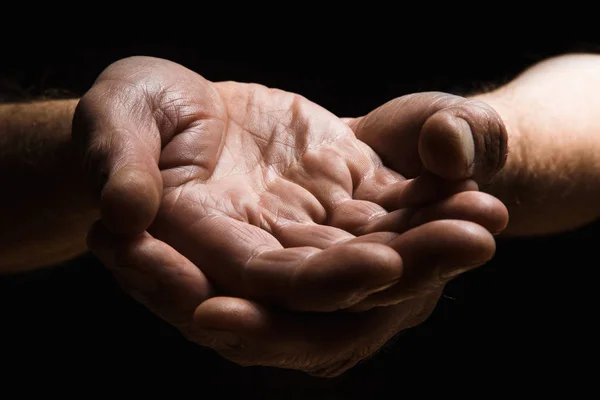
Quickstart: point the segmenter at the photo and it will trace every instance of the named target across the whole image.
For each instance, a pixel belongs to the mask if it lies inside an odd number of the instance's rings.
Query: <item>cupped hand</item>
[[[215,84],[174,63],[150,58],[131,58],[115,63],[104,72],[80,103],[74,121],[74,134],[84,152],[87,169],[101,196],[102,222],[90,236],[90,245],[108,266],[115,266],[122,283],[159,315],[178,326],[191,339],[218,349],[222,354],[241,363],[282,366],[312,371],[340,371],[373,351],[399,329],[408,326],[416,309],[429,309],[430,298],[422,299],[424,293],[435,292],[453,273],[485,262],[492,256],[495,244],[489,233],[501,230],[506,223],[506,210],[494,198],[470,190],[477,187],[470,181],[443,181],[427,173],[410,180],[383,167],[377,155],[355,137],[350,125],[300,96],[259,86],[229,82]],[[289,328],[307,317],[328,324],[326,315],[350,321],[382,314],[387,310],[385,323],[358,341],[349,330],[340,335],[335,323],[324,326],[303,325],[317,337],[323,333],[329,352],[310,347],[309,332],[290,334]],[[214,329],[230,331],[249,345],[221,346],[219,336],[206,333]],[[325,314],[292,314],[283,310],[304,311],[360,310],[401,303],[396,306],[359,313]],[[406,308],[409,312],[393,311],[395,307]],[[124,278],[121,266],[129,266]]]
[[[252,300],[236,297],[215,295],[215,290],[205,275],[191,262],[165,243],[154,238],[148,232],[130,239],[116,238],[99,222],[91,229],[89,240],[95,253],[112,272],[121,286],[137,300],[159,316],[176,327],[189,340],[217,351],[222,356],[242,366],[264,366],[300,370],[316,376],[331,377],[339,375],[375,353],[398,333],[423,322],[434,310],[445,284],[455,276],[490,259],[493,255],[494,241],[487,230],[472,222],[452,220],[430,222],[399,235],[387,232],[373,235],[362,242],[391,243],[402,254],[406,273],[402,284],[382,298],[364,302],[364,310],[357,312],[342,311],[332,312],[293,312],[277,307],[270,307]],[[374,304],[393,304],[388,306],[370,307]]]
[[[351,129],[337,117],[301,96],[257,85],[226,82],[215,84],[176,64],[164,60],[134,58],[118,62],[107,69],[80,102],[75,119],[75,128],[85,144],[92,171],[107,170],[108,180],[102,190],[102,220],[115,233],[131,232],[131,227],[147,229],[154,237],[167,243],[201,269],[221,293],[271,303],[299,311],[329,311],[354,306],[371,294],[396,284],[403,272],[402,259],[391,245],[357,242],[354,236],[386,231],[398,233],[432,219],[457,218],[491,223],[490,229],[500,230],[504,224],[503,207],[480,193],[463,193],[415,213],[419,207],[469,188],[469,181],[441,185],[433,179],[408,180],[384,167],[375,153],[356,138]]]
[[[420,179],[434,175],[438,180],[438,187],[467,179],[475,181],[478,186],[487,186],[506,164],[508,153],[508,134],[505,122],[497,111],[485,102],[442,92],[423,92],[405,95],[389,101],[362,117],[342,119],[351,127],[357,138],[370,146],[381,158],[386,166],[405,177]],[[501,224],[492,226],[480,219],[464,214],[455,217],[481,223],[497,233],[506,227],[508,215],[505,206],[488,199],[497,206],[490,205],[485,213],[481,207],[484,197],[463,193],[450,200],[466,206],[462,200],[470,196],[474,209],[489,217],[496,215]],[[409,280],[405,277],[402,283],[375,295],[354,309],[361,309],[375,305],[380,305],[387,299],[398,300],[400,292],[408,290],[403,284]],[[432,294],[434,304],[440,296]],[[457,275],[461,269],[456,267]]]

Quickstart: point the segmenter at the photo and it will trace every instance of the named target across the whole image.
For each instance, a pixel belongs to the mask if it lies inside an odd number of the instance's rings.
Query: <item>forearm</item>
[[[485,190],[496,196],[506,204],[510,213],[510,221],[506,235],[551,234],[576,228],[600,217],[600,55],[568,55],[547,60],[530,68],[507,85],[491,92],[473,97],[486,102],[496,109],[505,121],[509,135],[509,153],[506,166]]]
[[[77,100],[57,100],[41,102],[16,104],[0,104],[0,179],[3,189],[0,198],[0,273],[21,271],[62,262],[85,252],[85,233],[93,221],[98,218],[98,211],[84,183],[82,172],[75,159],[71,139],[71,121]]]

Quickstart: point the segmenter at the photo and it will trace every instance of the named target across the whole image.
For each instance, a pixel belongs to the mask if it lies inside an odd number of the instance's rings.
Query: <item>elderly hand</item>
[[[504,206],[492,197],[475,191],[475,182],[443,180],[427,172],[411,180],[383,166],[378,156],[353,134],[359,124],[342,120],[301,96],[256,85],[229,82],[213,83],[179,65],[165,60],[137,57],[119,61],[107,68],[80,102],[74,120],[74,137],[79,143],[90,179],[101,195],[102,221],[94,226],[89,237],[89,246],[113,271],[125,289],[192,340],[211,347],[240,364],[294,368],[321,375],[337,375],[377,349],[396,332],[418,322],[436,304],[428,294],[438,293],[443,282],[462,270],[484,263],[494,254],[494,241],[490,233],[502,230],[508,220]]]

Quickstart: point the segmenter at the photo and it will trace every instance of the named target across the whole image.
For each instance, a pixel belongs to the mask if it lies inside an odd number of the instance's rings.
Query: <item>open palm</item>
[[[443,182],[425,174],[410,180],[384,167],[375,153],[357,138],[346,122],[301,96],[256,85],[230,82],[212,83],[180,65],[163,60],[136,58],[118,62],[107,69],[81,101],[74,122],[74,135],[83,145],[89,170],[102,188],[102,223],[112,232],[127,236],[148,229],[149,234],[110,245],[120,251],[108,264],[125,265],[144,272],[161,287],[147,305],[193,340],[210,345],[235,361],[337,373],[376,350],[389,337],[429,312],[449,269],[459,266],[472,267],[492,257],[495,242],[483,227],[493,230],[505,219],[505,210],[494,198],[472,191],[473,182]],[[202,329],[208,327],[238,332],[249,344],[242,349],[209,341]],[[292,311],[362,310],[403,302],[401,307],[327,317],[286,313]],[[354,333],[362,325],[369,332],[359,341]],[[285,336],[296,323],[296,335]],[[271,314],[271,305],[284,314]],[[90,235],[96,249],[103,246]]]
[[[224,294],[271,302],[295,310],[328,311],[352,306],[370,293],[392,285],[402,274],[401,259],[392,247],[354,240],[354,233],[363,235],[372,231],[398,231],[407,228],[409,212],[405,209],[410,203],[408,181],[382,166],[378,157],[368,146],[356,139],[351,129],[337,117],[301,96],[257,85],[229,82],[216,84],[207,83],[196,104],[204,106],[200,115],[163,145],[159,161],[164,186],[163,199],[156,219],[149,231],[195,263]],[[387,211],[401,210],[393,215]]]

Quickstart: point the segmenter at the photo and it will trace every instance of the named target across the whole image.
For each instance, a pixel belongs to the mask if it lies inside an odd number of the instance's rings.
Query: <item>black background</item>
[[[433,316],[426,323],[399,336],[372,359],[336,379],[317,379],[301,373],[263,368],[242,368],[221,359],[212,352],[186,342],[178,333],[121,293],[110,276],[91,255],[55,268],[0,279],[0,379],[6,383],[25,376],[29,381],[21,390],[42,386],[45,390],[74,388],[75,383],[86,381],[85,395],[105,386],[115,390],[127,382],[136,391],[164,385],[173,389],[184,388],[196,398],[210,398],[232,391],[259,398],[375,398],[407,395],[418,389],[421,395],[432,394],[439,389],[458,394],[474,391],[485,398],[501,389],[519,393],[558,394],[560,390],[577,391],[594,376],[596,357],[592,327],[596,316],[593,270],[597,268],[597,250],[600,245],[599,226],[592,225],[574,232],[547,238],[520,240],[500,240],[494,261],[450,283]],[[353,56],[312,54],[309,61],[304,57],[228,58],[211,57],[197,48],[178,48],[170,44],[131,43],[124,47],[61,49],[50,47],[5,52],[0,72],[3,100],[49,95],[54,96],[82,95],[110,62],[131,55],[148,55],[173,59],[212,80],[252,81],[302,94],[340,116],[359,116],[392,98],[415,91],[438,90],[466,94],[507,81],[524,68],[546,57],[573,51],[597,51],[596,43],[588,41],[503,40],[483,46],[453,48],[440,44],[424,43],[370,56],[367,51]],[[2,188],[2,195],[7,195],[9,188]]]

